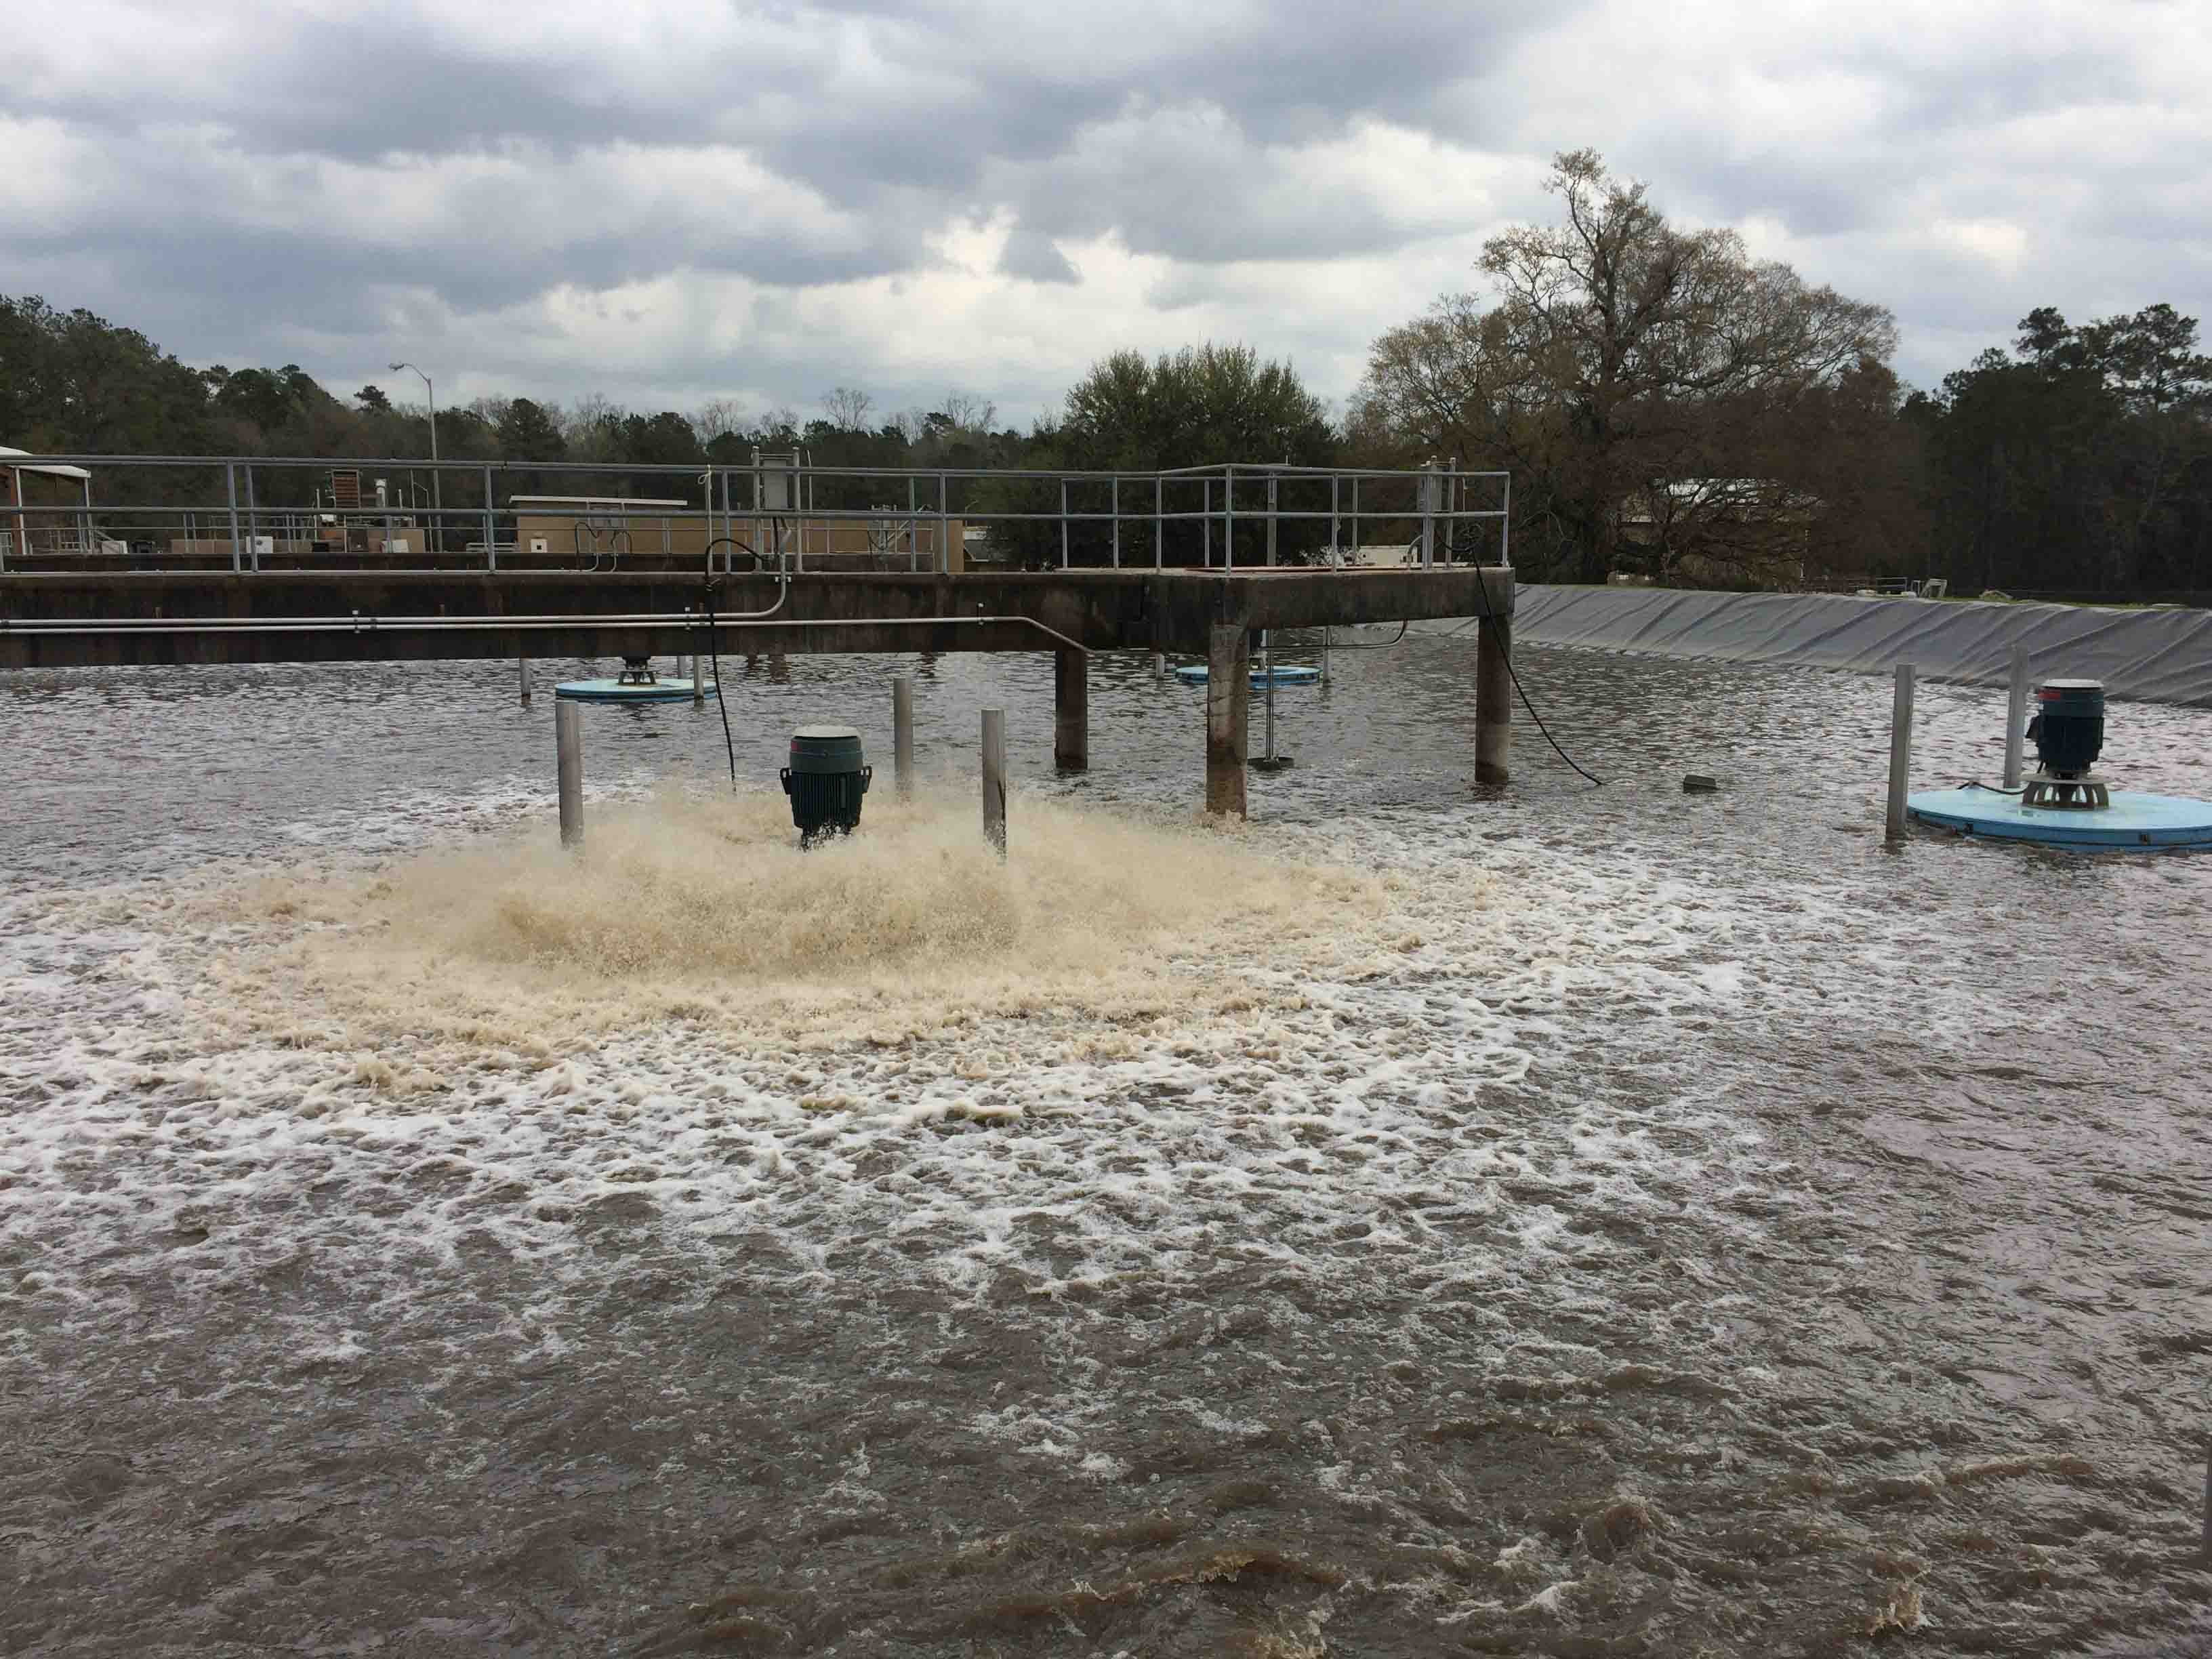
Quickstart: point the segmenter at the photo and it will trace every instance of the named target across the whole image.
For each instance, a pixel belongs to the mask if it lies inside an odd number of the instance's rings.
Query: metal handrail
[[[421,460],[414,458],[64,455],[9,458],[14,465],[222,470],[223,498],[216,503],[100,502],[97,509],[126,545],[133,533],[173,538],[178,514],[190,539],[228,544],[234,573],[260,572],[261,526],[275,523],[289,544],[282,556],[292,569],[342,568],[351,556],[343,549],[324,555],[311,544],[324,521],[344,530],[403,516],[426,530],[425,556],[446,557],[442,543],[457,520],[472,530],[473,568],[499,571],[501,548],[518,546],[526,504],[512,495],[504,512],[497,505],[497,473],[701,480],[703,497],[697,510],[606,497],[570,524],[578,566],[591,573],[619,567],[635,520],[659,520],[665,544],[674,524],[731,526],[740,518],[799,520],[802,537],[812,525],[871,524],[884,516],[882,479],[907,481],[904,521],[911,562],[920,563],[918,523],[925,515],[936,520],[938,572],[951,568],[952,482],[1060,485],[1058,507],[1032,512],[1016,497],[988,505],[970,501],[957,516],[976,527],[1060,524],[1061,567],[1074,563],[1073,527],[1103,527],[1101,563],[1121,569],[1130,528],[1150,525],[1153,568],[1164,566],[1168,526],[1200,524],[1206,532],[1197,548],[1204,568],[1214,568],[1213,524],[1223,526],[1220,568],[1237,568],[1238,520],[1263,532],[1264,564],[1273,565],[1281,524],[1330,525],[1319,568],[1340,568],[1347,520],[1356,546],[1363,522],[1419,520],[1422,548],[1454,549],[1463,528],[1498,522],[1499,556],[1510,556],[1510,474],[1437,463],[1417,469],[1310,465],[1285,462],[1225,462],[1162,470],[820,466],[804,453],[754,461],[754,504],[733,502],[728,481],[746,467],[583,461]],[[270,470],[456,471],[479,475],[485,500],[477,506],[260,506],[255,474]],[[823,505],[822,482],[870,483],[866,506]],[[10,507],[26,522],[83,517],[91,502]],[[15,550],[13,562],[98,556]],[[137,574],[178,555],[127,553]],[[505,516],[516,526],[515,538],[502,544],[496,521]],[[216,537],[192,536],[192,520],[204,517]],[[922,505],[923,487],[935,479],[935,509]],[[1087,506],[1076,489],[1095,489],[1101,504]],[[1251,499],[1252,487],[1265,483],[1265,507]],[[590,518],[592,547],[586,559],[584,518]],[[1328,505],[1315,504],[1315,491],[1326,481]],[[1498,505],[1469,505],[1470,489]]]

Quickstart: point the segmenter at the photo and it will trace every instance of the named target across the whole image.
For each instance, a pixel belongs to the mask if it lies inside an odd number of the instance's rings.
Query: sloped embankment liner
[[[2212,611],[2176,609],[2117,610],[2053,605],[1528,585],[1517,591],[1516,641],[1712,660],[1783,664],[1884,673],[1909,660],[1923,677],[1969,683],[2005,684],[2014,644],[2027,646],[2033,676],[2100,678],[2111,696],[2195,707],[2212,707]],[[1468,622],[1431,625],[1437,631],[1474,631]]]

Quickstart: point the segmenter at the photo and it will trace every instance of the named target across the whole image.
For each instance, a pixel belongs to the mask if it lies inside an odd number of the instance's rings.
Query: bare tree
[[[973,433],[988,433],[996,416],[995,403],[974,394],[955,392],[945,394],[939,410],[947,416],[955,430]]]
[[[690,422],[702,447],[723,437],[743,434],[745,428],[744,406],[736,398],[717,398],[708,401],[690,416]]]
[[[1615,563],[1624,502],[1635,493],[1688,478],[1743,477],[1775,462],[1770,434],[1796,402],[1894,351],[1896,328],[1887,310],[1808,284],[1784,264],[1752,260],[1733,230],[1679,231],[1649,202],[1645,185],[1612,179],[1596,152],[1583,149],[1557,156],[1548,188],[1563,199],[1565,224],[1515,227],[1486,243],[1480,267],[1496,284],[1498,303],[1486,309],[1471,295],[1448,295],[1425,317],[1377,340],[1352,422],[1363,434],[1389,434],[1514,469],[1517,520],[1540,514],[1583,576],[1603,577]]]
[[[821,403],[831,424],[841,430],[866,431],[868,415],[874,406],[874,400],[869,393],[858,388],[839,386],[823,396]]]

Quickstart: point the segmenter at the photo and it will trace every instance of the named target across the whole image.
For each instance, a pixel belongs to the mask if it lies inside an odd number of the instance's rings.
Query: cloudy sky
[[[1369,341],[1448,289],[1479,288],[1478,249],[1502,225],[1553,216],[1540,183],[1554,152],[1591,145],[1682,222],[1735,226],[1757,250],[1899,315],[1901,374],[1928,386],[2045,303],[2079,320],[2162,301],[2212,314],[2212,4],[2206,0],[1577,0],[1267,4],[1236,0],[840,0],[760,7],[743,0],[14,0],[0,88],[0,290],[99,310],[195,363],[301,363],[340,392],[373,380],[404,396],[384,365],[403,356],[430,369],[442,404],[495,392],[690,410],[714,397],[814,415],[831,386],[859,385],[891,409],[971,392],[1025,424],[1106,350],[1237,339],[1293,360],[1311,386],[1340,403],[1356,384]]]

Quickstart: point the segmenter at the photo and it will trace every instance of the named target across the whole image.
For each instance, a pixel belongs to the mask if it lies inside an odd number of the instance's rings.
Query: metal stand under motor
[[[617,678],[617,685],[654,685],[659,684],[649,658],[624,656],[623,667]]]
[[[2107,781],[2095,775],[2061,776],[2040,770],[2025,780],[2021,799],[2022,807],[2076,811],[2106,810],[2112,805]]]

